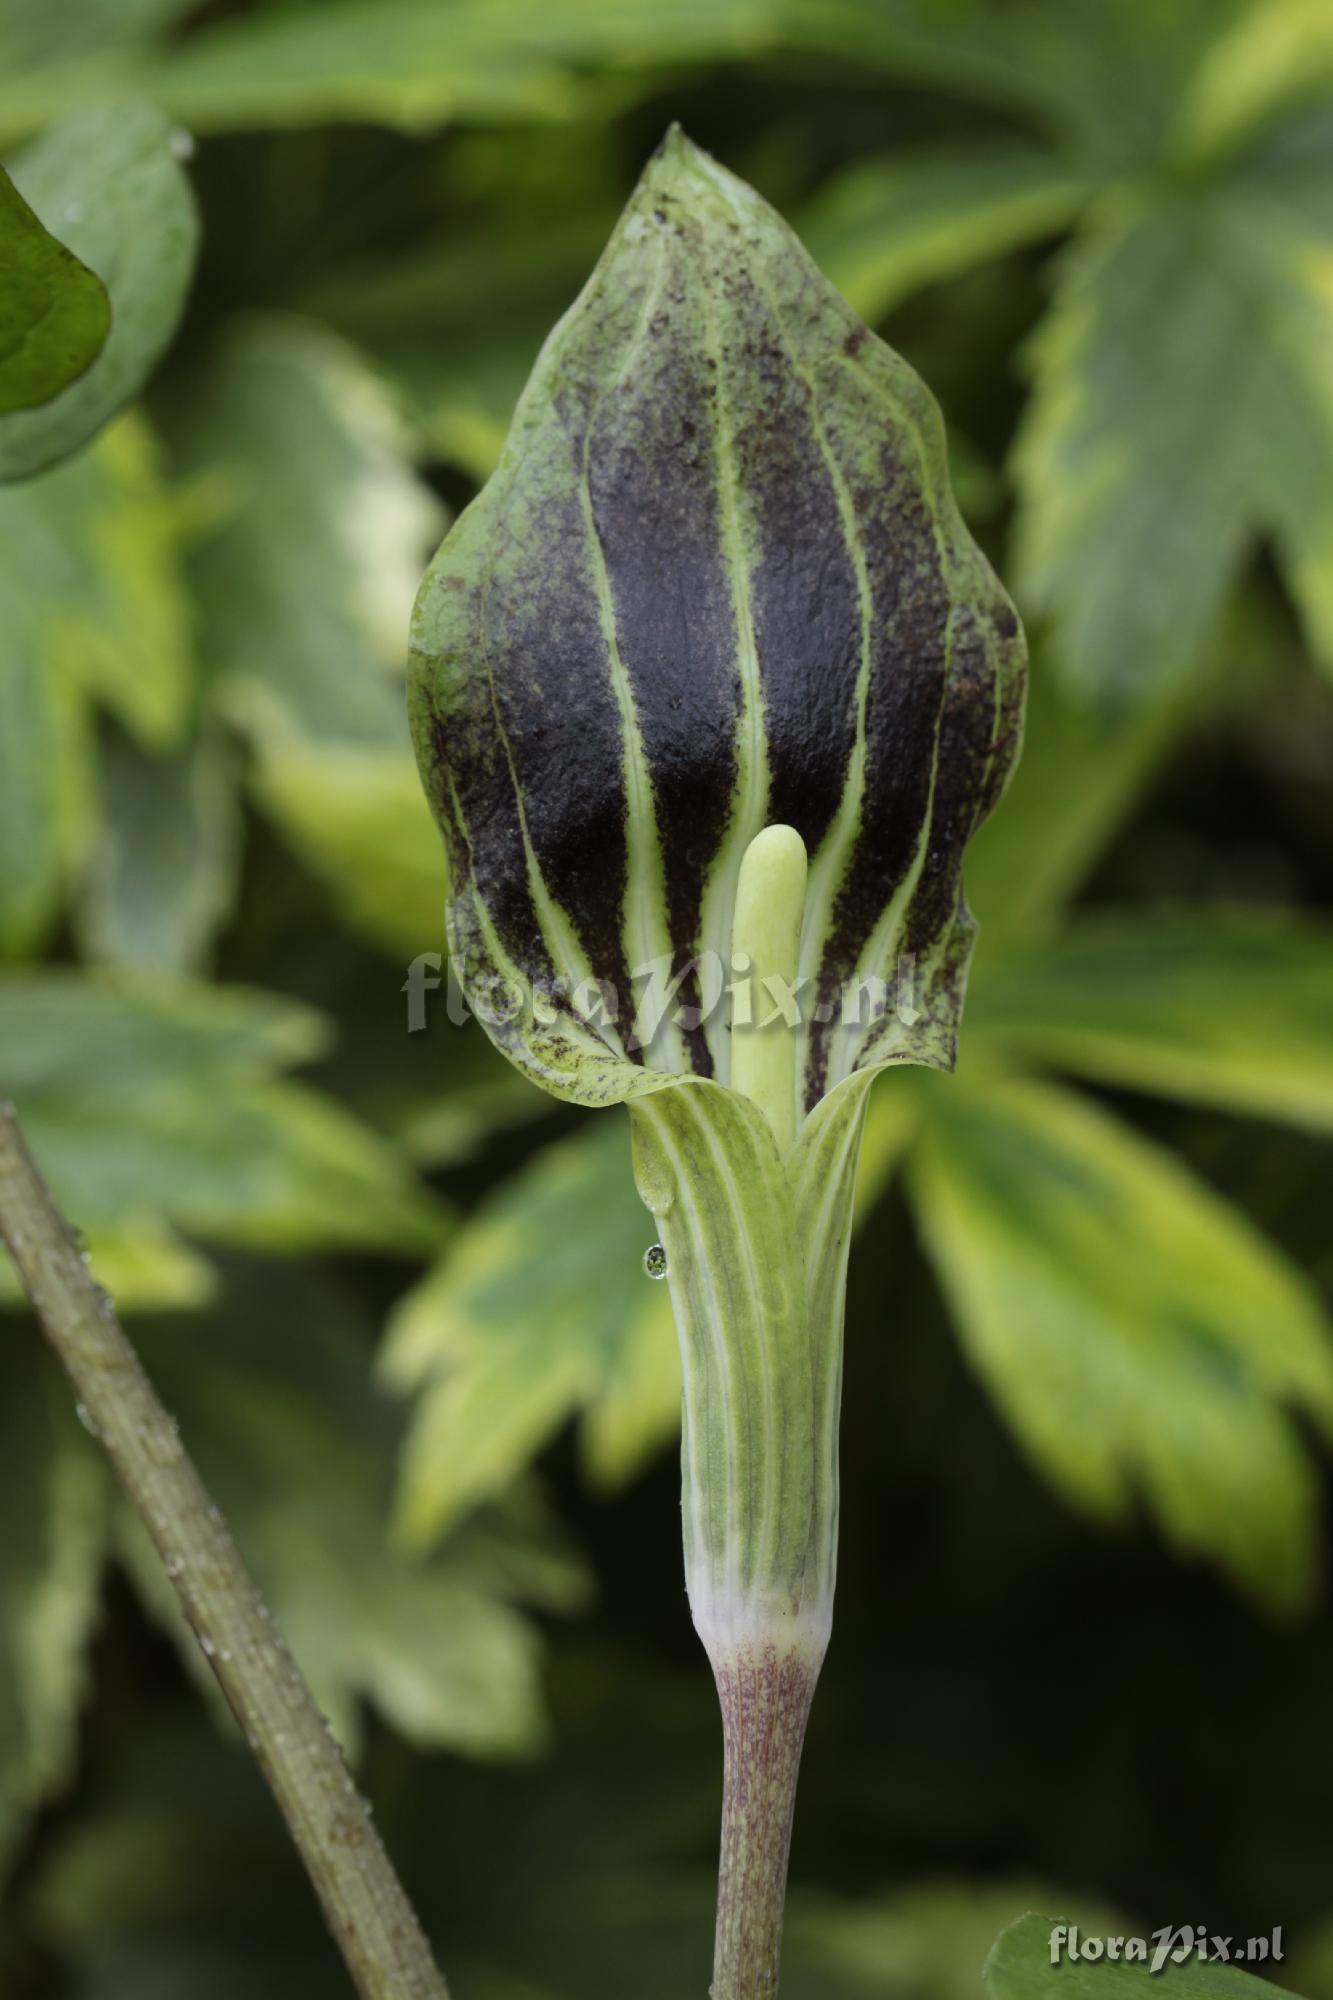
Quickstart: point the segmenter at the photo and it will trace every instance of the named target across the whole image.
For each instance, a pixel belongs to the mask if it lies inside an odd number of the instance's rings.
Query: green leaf
[[[400,1516],[411,1541],[424,1544],[479,1501],[504,1490],[541,1445],[571,1416],[579,1413],[584,1462],[598,1480],[618,1483],[675,1433],[679,1422],[680,1373],[668,1291],[647,1279],[641,1260],[654,1232],[630,1177],[629,1136],[620,1118],[608,1117],[570,1138],[550,1143],[485,1201],[433,1272],[401,1301],[390,1324],[383,1373],[395,1387],[418,1394],[403,1463]]]
[[[386,1529],[398,1438],[394,1411],[372,1388],[367,1335],[335,1287],[320,1287],[298,1273],[256,1269],[235,1274],[213,1314],[144,1323],[136,1333],[145,1364],[180,1426],[322,1708],[349,1750],[358,1746],[362,1698],[411,1741],[492,1756],[530,1751],[540,1743],[539,1643],[519,1603],[566,1610],[581,1600],[585,1581],[530,1496],[479,1520],[426,1561],[389,1545]],[[153,1551],[131,1533],[134,1570],[200,1674],[206,1671]]]
[[[914,290],[1063,229],[1087,199],[1089,183],[1048,152],[1026,141],[1005,139],[967,148],[942,146],[886,153],[862,159],[825,186],[797,219],[798,232],[817,263],[863,318],[875,323]]]
[[[1179,737],[1189,715],[1184,703],[1158,704],[1110,723],[1091,712],[1056,675],[1044,649],[1037,652],[1026,704],[1023,752],[1000,813],[993,814],[979,830],[967,854],[966,880],[967,899],[980,918],[977,968],[968,988],[972,1000],[985,993],[996,945],[1003,949],[1010,937],[1047,931],[1054,925],[1117,833],[1170,745]]]
[[[259,318],[243,321],[177,407],[172,443],[189,470],[212,488],[220,520],[197,551],[190,570],[199,608],[202,649],[234,715],[264,750],[283,751],[291,738],[383,748],[404,746],[399,674],[420,554],[439,527],[440,508],[411,469],[403,430],[382,387],[351,348],[323,329],[297,319]]]
[[[86,2000],[231,2000],[243,1989],[251,2000],[285,2000],[318,1984],[330,1967],[317,1931],[310,1955],[292,1947],[288,1933],[300,1920],[305,1883],[284,1825],[242,1750],[223,1740],[190,1696],[169,1698],[160,1683],[117,1689],[117,1719],[99,1750],[99,1790],[60,1822],[40,1854],[27,1899],[32,1928]]]
[[[827,1004],[802,1024],[801,1096],[807,1109],[854,1068],[885,1059],[950,1064],[971,927],[959,890],[962,847],[1002,789],[1019,737],[1024,651],[1014,611],[966,532],[949,493],[942,424],[924,385],[849,312],[772,209],[673,130],[647,169],[589,285],[544,347],[495,475],[446,540],[422,587],[414,628],[412,707],[417,753],[450,860],[450,953],[466,992],[505,991],[506,1008],[478,1007],[499,1047],[552,1093],[596,1105],[655,1088],[664,1070],[728,1080],[731,1047],[722,1008],[740,856],[768,822],[790,823],[812,856],[801,974]],[[917,1014],[827,1005],[842,986],[895,977],[902,951],[915,957]],[[697,1021],[655,1005],[674,974]]]
[[[181,169],[182,137],[153,105],[121,102],[74,116],[52,128],[12,169],[15,185],[43,222],[105,281],[111,297],[111,332],[95,363],[42,408],[0,416],[0,482],[24,479],[79,450],[143,386],[175,331],[193,269],[198,225],[189,184]]]
[[[180,520],[161,482],[156,443],[139,418],[131,414],[109,429],[90,452],[52,473],[0,494],[0,703],[6,724],[0,734],[0,952],[24,951],[41,939],[58,910],[67,884],[87,851],[95,817],[89,703],[104,702],[147,750],[164,752],[182,732],[193,678],[186,600],[179,571]]]
[[[404,431],[381,385],[350,347],[325,331],[296,319],[244,322],[183,402],[171,435],[188,468],[212,492],[221,518],[191,563],[203,655],[216,679],[220,700],[256,749],[255,794],[305,864],[328,885],[350,926],[396,954],[437,949],[442,935],[443,874],[438,845],[420,801],[403,711],[401,671],[409,612],[424,553],[440,524],[439,506],[411,468]]]
[[[48,79],[66,83],[70,77],[85,78],[98,61],[141,43],[194,8],[195,0],[66,0],[57,8],[41,0],[7,0],[0,26],[0,74],[9,90],[0,92],[0,118],[6,126],[16,122],[15,113],[20,82],[34,95],[39,95]],[[36,116],[47,116],[45,106]]]
[[[353,745],[314,745],[296,738],[260,761],[253,783],[258,804],[282,831],[292,850],[325,886],[347,927],[399,961],[444,948],[445,865],[438,837],[422,802],[419,778],[405,745],[386,751]]]
[[[325,1038],[319,1019],[300,1007],[243,990],[112,984],[70,974],[50,973],[0,981],[0,1073],[61,1207],[86,1234],[96,1264],[102,1243],[175,1227],[208,1240],[292,1251],[321,1246],[431,1253],[443,1238],[443,1216],[384,1142],[313,1090],[275,1075],[275,1069],[316,1052]]]
[[[1127,2000],[1156,1991],[1151,1956],[1130,1960],[1106,1958],[1052,1961],[1052,1934],[1060,1920],[1031,1913],[1010,1924],[996,1940],[985,1965],[984,1978],[989,2000],[1055,2000],[1056,1995],[1073,1996],[1073,2000]],[[1201,1960],[1192,1953],[1166,1962],[1165,1975],[1186,2000],[1276,2000],[1283,2000],[1284,1989],[1235,1965],[1212,1959]],[[1122,1926],[1118,1935],[1132,1934],[1128,1927]],[[1085,1941],[1098,1934],[1087,1932]]]
[[[977,981],[968,1023],[974,1032],[992,1034],[1036,1061],[1108,1083],[1284,1120],[1322,1130],[1333,1128],[1333,929],[1277,913],[1180,909],[1176,911],[1096,913],[1046,945],[1008,952]]]
[[[1042,1903],[1073,1910],[1086,1936],[1125,1932],[1125,1918],[1103,1903],[1053,1894],[1050,1883],[981,1880],[917,1882],[870,1899],[796,1893],[789,1910],[784,1951],[784,1994],[790,1977],[795,1991],[807,1966],[811,2000],[822,1991],[814,1976],[841,1977],[856,2000],[882,2000],[888,1992],[903,2000],[977,2000],[977,1967],[984,1961],[997,1929],[1017,1911]]]
[[[876,65],[898,82],[923,83],[1025,115],[1081,158],[1079,163],[1105,171],[1140,170],[1169,147],[1182,94],[1216,42],[1247,8],[1248,0],[1172,0],[1170,5],[1127,5],[1124,0],[1087,0],[1075,9],[1058,0],[1020,0],[1000,8],[986,0],[787,0],[781,11],[787,32],[794,41],[846,57],[860,71]]]
[[[1254,1595],[1287,1610],[1305,1600],[1312,1588],[1317,1490],[1312,1468],[1284,1404],[1295,1404],[1327,1430],[1333,1423],[1333,1351],[1328,1324],[1305,1281],[1231,1206],[1197,1182],[1185,1167],[1091,1106],[1054,1087],[1022,1082],[968,1085],[959,1079],[929,1092],[929,1116],[914,1162],[913,1187],[921,1228],[970,1358],[1031,1458],[1073,1502],[1109,1522],[1125,1520],[1140,1492],[1169,1541],[1183,1553],[1213,1557]]]
[[[216,1278],[211,1264],[184,1242],[160,1212],[122,1214],[104,1226],[95,1226],[82,1236],[99,1281],[118,1303],[139,1312],[198,1307],[212,1297]],[[24,1299],[18,1280],[7,1260],[0,1260],[0,1301],[11,1305]]]
[[[1333,213],[1326,196],[1333,127],[1323,126],[1309,143],[1245,162],[1224,184],[1107,198],[1092,231],[1068,257],[1057,299],[1033,346],[1034,394],[1017,443],[1014,463],[1022,501],[1017,546],[1021,590],[1053,623],[1052,659],[1074,687],[1114,710],[1145,702],[1191,676],[1229,586],[1260,533],[1270,534],[1316,650],[1333,663],[1333,402],[1328,393],[1327,359],[1333,332]]]
[[[238,863],[239,823],[232,791],[231,758],[216,734],[205,734],[179,754],[167,758],[143,750],[129,735],[108,730],[102,736],[99,758],[98,833],[76,915],[79,938],[89,958],[111,965],[178,978],[199,969],[232,902]]]
[[[911,1078],[901,1072],[891,1071],[874,1087],[867,1105],[857,1166],[853,1224],[858,1228],[867,1219],[893,1179],[915,1136],[921,1112],[920,1096],[911,1088]]]
[[[104,346],[110,323],[110,304],[101,281],[44,227],[0,168],[0,255],[5,273],[5,290],[0,296],[0,416],[46,402],[85,372]]]
[[[499,0],[455,0],[445,9],[430,0],[333,0],[333,4],[296,6],[214,26],[145,72],[148,86],[200,129],[317,123],[339,120],[376,121],[414,131],[451,120],[566,118],[583,106],[587,93],[579,72],[586,63],[627,69],[748,54],[771,36],[768,0],[682,0],[668,9],[655,0]]]
[[[1182,152],[1193,160],[1213,158],[1235,148],[1282,109],[1324,96],[1333,80],[1333,21],[1321,0],[1256,0],[1240,10],[1209,52],[1190,85],[1180,109],[1180,143]]]
[[[408,978],[388,987],[392,1032],[348,1034],[322,1066],[321,1077],[342,1103],[389,1136],[423,1169],[454,1168],[479,1161],[511,1131],[552,1119],[551,1103],[496,1053],[477,1023],[460,1014],[444,967],[426,962],[419,1011],[414,1010]],[[338,996],[341,1015],[351,1021],[385,1020],[386,982],[383,966],[367,955],[351,962],[342,954]]]
[[[615,218],[606,212],[603,182],[613,170],[608,160],[589,190],[588,134],[581,130],[578,168],[563,159],[554,169],[552,134],[542,130],[543,188],[524,188],[525,199],[514,214],[489,209],[482,224],[456,229],[418,252],[359,261],[313,289],[307,306],[356,341],[388,375],[434,453],[482,482],[494,470],[521,391],[552,322],[576,295]]]
[[[102,1470],[75,1422],[66,1387],[46,1360],[35,1329],[7,1320],[0,1329],[0,1515],[4,1525],[0,1572],[0,1874],[5,1870],[32,1809],[67,1784],[75,1760],[77,1715],[85,1689],[85,1652],[98,1611],[105,1534],[106,1496]]]

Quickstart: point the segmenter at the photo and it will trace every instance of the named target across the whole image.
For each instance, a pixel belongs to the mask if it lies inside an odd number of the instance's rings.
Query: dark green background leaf
[[[142,386],[174,332],[193,270],[198,226],[193,198],[180,161],[188,155],[189,140],[153,105],[119,102],[70,117],[50,130],[10,168],[16,187],[46,226],[103,279],[111,296],[112,330],[96,362],[43,408],[0,416],[0,482],[24,479],[79,450]]]
[[[4,272],[4,290],[0,297],[0,416],[47,401],[90,367],[105,342],[110,323],[110,305],[102,282],[44,227],[0,169],[0,265]]]
[[[107,1527],[107,1484],[104,1471],[75,1420],[65,1385],[25,1326],[0,1313],[0,1661],[0,1876],[9,1867],[32,1809],[70,1780],[75,1760],[78,1711],[88,1687],[86,1655],[99,1610],[99,1584]]]

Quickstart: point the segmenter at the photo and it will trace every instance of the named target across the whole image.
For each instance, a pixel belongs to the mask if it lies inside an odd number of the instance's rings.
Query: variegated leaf
[[[963,526],[948,489],[942,425],[933,399],[907,365],[868,332],[762,200],[674,131],[650,164],[588,286],[544,347],[495,475],[446,540],[417,601],[412,716],[422,771],[449,853],[449,942],[465,988],[497,1045],[554,1094],[593,1104],[640,1095],[676,1072],[728,1082],[731,925],[741,855],[766,824],[793,825],[811,856],[800,960],[798,1094],[805,1112],[851,1071],[893,1060],[951,1067],[972,927],[960,889],[963,846],[1002,788],[1019,740],[1025,652],[1014,610]],[[892,1001],[905,955],[913,967],[906,1006]]]

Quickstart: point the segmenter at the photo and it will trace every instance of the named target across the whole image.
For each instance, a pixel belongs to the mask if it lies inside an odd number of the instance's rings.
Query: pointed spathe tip
[[[652,157],[656,160],[676,159],[697,151],[678,120],[672,120]]]
[[[678,121],[673,120],[647,165],[640,186],[643,191],[651,191],[655,197],[679,198],[688,203],[710,196],[724,198],[732,204],[748,193],[714,157],[691,139]]]

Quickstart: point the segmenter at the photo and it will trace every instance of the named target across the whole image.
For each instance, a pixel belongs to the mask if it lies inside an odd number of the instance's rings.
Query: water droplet
[[[642,1262],[645,1273],[651,1280],[660,1281],[666,1278],[668,1270],[668,1262],[666,1250],[660,1243],[654,1243],[645,1251]]]
[[[100,1435],[97,1425],[86,1404],[80,1401],[76,1403],[76,1414],[79,1421],[89,1434],[96,1438]]]
[[[212,1659],[215,1655],[217,1650],[214,1640],[205,1635],[201,1635],[199,1643],[206,1658]]]
[[[169,141],[169,150],[172,158],[179,162],[187,161],[193,157],[196,149],[193,134],[182,128],[178,128],[172,134]]]

